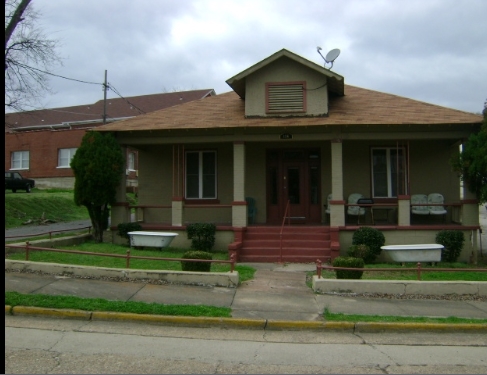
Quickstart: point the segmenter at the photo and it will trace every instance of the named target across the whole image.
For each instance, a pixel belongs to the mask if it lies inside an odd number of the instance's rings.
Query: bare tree
[[[55,50],[58,41],[47,39],[41,30],[37,27],[36,22],[40,14],[34,10],[30,4],[32,0],[5,0],[5,108],[17,111],[24,110],[28,106],[33,106],[38,100],[43,91],[50,91],[47,78],[51,66],[59,64],[60,60]]]

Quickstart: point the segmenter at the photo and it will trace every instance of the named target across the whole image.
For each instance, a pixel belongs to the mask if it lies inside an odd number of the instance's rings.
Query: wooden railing
[[[278,262],[282,263],[282,242],[283,230],[286,218],[288,218],[288,225],[290,225],[290,202],[288,199],[286,206],[280,231],[280,261]]]
[[[236,254],[230,254],[230,260],[217,260],[195,259],[173,258],[154,257],[138,256],[131,255],[130,249],[127,250],[125,255],[118,254],[89,252],[69,250],[49,248],[31,246],[29,242],[24,245],[11,245],[5,244],[6,248],[25,249],[25,260],[29,262],[30,251],[43,251],[63,253],[84,255],[99,256],[118,258],[126,258],[126,268],[130,268],[130,259],[160,260],[163,261],[182,261],[214,263],[230,264],[231,272],[234,272],[236,261]]]
[[[316,266],[317,274],[318,278],[321,278],[323,269],[332,271],[337,270],[368,271],[372,272],[377,271],[388,271],[399,272],[403,271],[410,272],[417,272],[417,280],[421,281],[421,273],[424,272],[439,272],[437,271],[458,272],[462,271],[469,272],[487,272],[486,268],[469,269],[467,268],[430,268],[424,269],[419,261],[415,268],[355,268],[343,267],[323,266],[321,260],[317,259],[316,262]]]

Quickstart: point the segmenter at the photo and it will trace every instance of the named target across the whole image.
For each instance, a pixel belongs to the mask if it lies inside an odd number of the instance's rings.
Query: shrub
[[[442,251],[442,261],[449,262],[456,262],[461,252],[465,240],[463,231],[458,230],[443,230],[438,232],[436,236],[436,243],[443,245],[445,247]]]
[[[122,237],[127,239],[128,242],[130,242],[130,237],[128,234],[128,232],[136,231],[140,231],[142,228],[140,224],[133,222],[130,222],[126,223],[122,223],[118,224],[117,229],[118,229],[117,234]]]
[[[333,261],[332,266],[335,267],[358,268],[364,268],[364,260],[360,258],[350,257],[336,257]],[[359,279],[362,277],[363,271],[345,270],[335,270],[337,279]]]
[[[191,247],[193,249],[203,251],[210,251],[213,246],[214,246],[215,240],[216,227],[215,224],[207,223],[195,223],[187,225],[186,231],[188,239],[192,240]]]
[[[364,244],[359,244],[361,245],[351,245],[346,254],[350,257],[360,258],[363,259],[365,258],[369,255],[370,251],[370,247]]]
[[[352,245],[367,245],[369,248],[369,252],[363,259],[366,264],[371,263],[379,256],[381,252],[381,248],[385,243],[385,238],[382,232],[377,229],[369,227],[361,227],[356,231],[354,233],[352,239]]]
[[[209,272],[211,268],[211,262],[199,262],[185,261],[181,261],[181,266],[183,271]],[[208,252],[200,251],[188,251],[183,254],[182,259],[199,259],[212,260],[212,254]]]

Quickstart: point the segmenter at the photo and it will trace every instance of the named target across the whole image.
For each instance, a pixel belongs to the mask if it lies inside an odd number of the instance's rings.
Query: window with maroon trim
[[[306,94],[305,81],[301,82],[270,83],[266,83],[266,113],[270,114],[289,113],[301,113],[306,112]]]
[[[217,187],[216,151],[186,151],[186,181],[185,185],[186,189],[185,196],[186,199],[217,199]]]
[[[399,195],[406,194],[407,190],[407,179],[406,148],[400,147],[374,147],[371,149],[372,177],[372,182],[373,198],[391,198],[396,197]]]

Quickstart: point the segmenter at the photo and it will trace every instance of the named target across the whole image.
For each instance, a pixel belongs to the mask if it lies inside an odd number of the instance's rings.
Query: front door
[[[269,150],[267,154],[267,212],[268,224],[281,224],[286,215],[286,223],[289,219],[292,224],[301,224],[320,223],[321,219],[320,194],[320,165],[319,150],[313,149],[286,149],[284,150]],[[286,207],[289,201],[288,211],[286,213]]]

